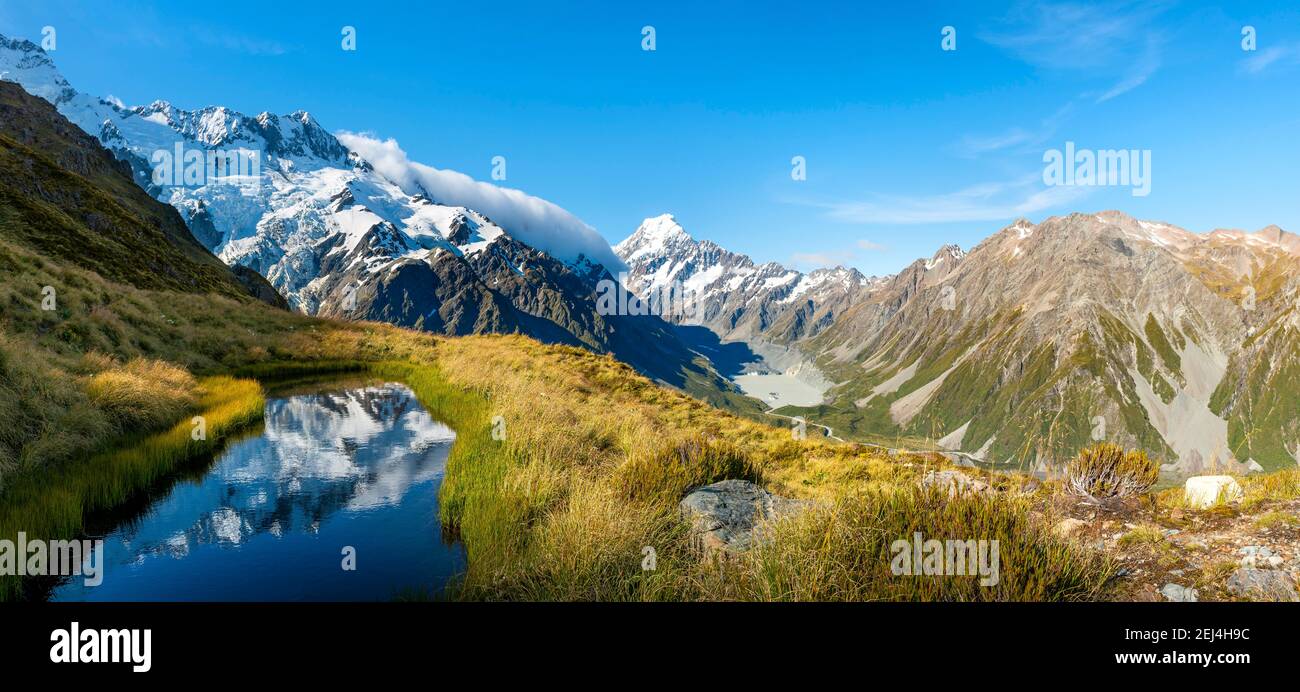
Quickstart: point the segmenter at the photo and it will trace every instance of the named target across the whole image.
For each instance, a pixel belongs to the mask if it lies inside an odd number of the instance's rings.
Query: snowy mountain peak
[[[143,115],[162,114],[160,115],[169,116],[173,108],[171,103],[165,100],[158,99],[145,106],[139,107],[139,113]]]
[[[20,83],[30,93],[57,105],[70,99],[76,93],[57,69],[47,53],[39,46],[25,39],[9,39],[0,34],[0,80]]]
[[[658,216],[645,219],[637,230],[649,237],[658,237],[689,236],[671,213],[665,213]]]
[[[661,255],[675,248],[695,247],[696,243],[682,227],[671,213],[666,213],[654,217],[646,218],[632,234],[614,247],[614,251],[626,261],[635,258]]]
[[[392,266],[418,261],[432,254],[465,260],[501,252],[541,251],[585,275],[598,276],[606,266],[618,272],[621,263],[598,233],[558,206],[529,195],[409,161],[394,142],[328,131],[305,109],[281,115],[263,111],[252,117],[218,104],[188,111],[162,99],[135,108],[76,92],[59,73],[48,55],[34,43],[0,37],[0,77],[54,104],[61,114],[131,165],[136,183],[180,212],[196,239],[228,263],[248,266],[265,276],[293,306],[313,313],[343,275],[358,282],[378,280]],[[520,262],[511,262],[511,270],[519,273]]]
[[[648,218],[614,249],[629,266],[628,289],[643,297],[668,294],[685,296],[697,309],[687,316],[668,315],[669,320],[706,326],[726,338],[746,339],[779,324],[778,330],[788,337],[810,336],[830,323],[829,319],[872,283],[855,269],[840,267],[819,269],[807,275],[772,261],[756,265],[750,257],[730,251],[709,240],[694,241],[670,213]]]
[[[924,267],[927,272],[939,268],[949,272],[958,262],[965,258],[966,254],[960,247],[954,244],[943,245],[930,259],[924,261]]]

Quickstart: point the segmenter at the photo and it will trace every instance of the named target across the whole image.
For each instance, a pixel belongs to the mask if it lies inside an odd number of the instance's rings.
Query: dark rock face
[[[284,310],[288,310],[289,306],[287,302],[264,277],[251,268],[240,265],[235,265],[230,268],[238,282],[245,288],[249,295],[263,302]]]
[[[350,253],[332,252],[330,245],[317,248],[322,258],[318,282],[312,293],[317,302],[301,307],[322,316],[379,321],[451,336],[492,333],[527,335],[544,342],[584,347],[599,353],[609,353],[648,376],[682,388],[692,374],[703,381],[713,381],[713,376],[667,322],[653,315],[602,314],[597,305],[599,282],[613,278],[597,264],[582,271],[511,237],[500,235],[481,251],[468,255],[437,247],[420,258],[411,255],[395,229],[382,224],[370,229]],[[473,232],[472,221],[465,219],[454,225],[453,235]]]
[[[221,236],[215,227],[210,214],[205,204],[201,201],[197,201],[191,206],[186,221],[192,233],[198,241],[206,247],[213,247],[221,241]]]

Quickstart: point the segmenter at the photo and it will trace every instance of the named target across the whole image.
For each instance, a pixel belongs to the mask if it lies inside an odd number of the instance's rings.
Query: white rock
[[[1232,476],[1196,476],[1188,478],[1185,482],[1184,495],[1186,503],[1194,508],[1203,509],[1213,506],[1219,502],[1229,502],[1239,499],[1243,496],[1243,489]]]
[[[1197,602],[1199,593],[1196,589],[1187,587],[1172,583],[1167,583],[1160,591],[1168,600],[1176,602]]]

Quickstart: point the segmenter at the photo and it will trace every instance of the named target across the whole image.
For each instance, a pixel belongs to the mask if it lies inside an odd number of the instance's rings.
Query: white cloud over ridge
[[[601,235],[576,216],[555,204],[515,189],[500,187],[455,171],[439,169],[410,160],[394,138],[382,140],[366,134],[340,132],[335,135],[342,143],[374,166],[375,170],[413,195],[422,187],[437,203],[469,207],[486,215],[517,239],[562,261],[575,262],[580,254],[601,264],[613,273],[625,270],[625,266]]]

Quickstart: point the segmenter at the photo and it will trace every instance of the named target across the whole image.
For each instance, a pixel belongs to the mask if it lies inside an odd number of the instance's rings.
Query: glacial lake
[[[102,584],[91,587],[77,576],[52,587],[52,601],[379,601],[435,596],[465,565],[462,547],[445,539],[439,520],[438,494],[454,432],[430,416],[407,387],[395,383],[355,383],[317,386],[268,395],[262,429],[229,445],[204,467],[175,482],[121,516],[102,518],[91,524],[88,538],[104,538]],[[348,550],[355,559],[352,570],[344,569]]]
[[[735,376],[733,380],[747,396],[760,399],[774,409],[787,405],[802,406],[817,406],[823,402],[823,391],[815,386],[788,374],[744,374]]]

